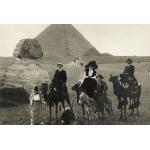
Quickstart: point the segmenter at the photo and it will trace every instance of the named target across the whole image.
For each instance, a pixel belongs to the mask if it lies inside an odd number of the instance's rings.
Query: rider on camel
[[[126,61],[127,66],[125,68],[122,74],[120,75],[122,83],[123,82],[128,82],[130,85],[131,86],[137,85],[138,83],[134,75],[135,69],[134,65],[131,63],[133,63],[131,59],[129,57]]]
[[[85,91],[87,95],[91,98],[95,97],[94,96],[94,91],[97,83],[96,78],[96,69],[98,68],[98,64],[97,66],[96,61],[91,61],[85,66],[84,79],[84,80],[82,84],[82,87]]]
[[[57,66],[58,69],[56,70],[52,81],[53,85],[53,90],[55,91],[59,91],[57,90],[63,91],[64,96],[66,100],[70,107],[71,107],[70,100],[67,87],[66,85],[67,79],[67,74],[65,70],[63,70],[63,65],[62,63],[58,63]]]
[[[65,70],[63,70],[63,65],[60,63],[58,63],[57,66],[58,69],[56,70],[53,78],[54,91],[60,90],[64,88],[66,85],[67,79],[67,75]]]

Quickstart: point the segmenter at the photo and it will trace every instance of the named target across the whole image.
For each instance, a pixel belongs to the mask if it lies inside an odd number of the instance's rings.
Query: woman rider
[[[97,66],[96,61],[91,61],[85,66],[84,79],[83,83],[81,87],[83,88],[84,91],[85,89],[86,94],[91,98],[95,97],[94,96],[94,91],[97,84],[96,77],[96,69],[98,68],[98,64]]]

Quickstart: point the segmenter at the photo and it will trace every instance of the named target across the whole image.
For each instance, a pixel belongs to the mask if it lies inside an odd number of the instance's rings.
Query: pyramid
[[[81,35],[81,34],[73,25],[69,24],[54,24],[50,25],[35,38],[40,42],[44,54],[44,58],[48,58],[49,60],[61,62],[69,62],[75,59],[76,58],[80,58],[84,57],[88,54],[93,55],[100,55],[100,54],[96,48],[87,40]],[[90,54],[89,52],[90,50]]]

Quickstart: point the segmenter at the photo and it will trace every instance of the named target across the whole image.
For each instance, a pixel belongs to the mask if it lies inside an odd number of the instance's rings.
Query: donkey
[[[85,114],[87,113],[88,118],[88,122],[91,118],[92,116],[92,111],[97,112],[98,112],[98,118],[100,118],[100,111],[102,115],[102,118],[104,118],[104,110],[106,110],[109,117],[111,118],[112,110],[112,105],[111,100],[105,97],[101,96],[101,92],[100,94],[98,89],[97,88],[97,93],[95,97],[95,99],[93,99],[89,98],[84,90],[80,87],[80,83],[77,83],[72,86],[72,90],[76,92],[77,96],[77,103],[81,105],[82,110],[83,114],[83,122],[85,119]]]

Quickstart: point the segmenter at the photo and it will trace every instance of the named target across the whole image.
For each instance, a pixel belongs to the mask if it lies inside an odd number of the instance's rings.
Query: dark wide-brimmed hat
[[[36,84],[33,89],[35,92],[38,92],[38,86]]]
[[[63,68],[63,64],[62,63],[58,63],[57,66],[62,66]]]
[[[85,67],[85,68],[89,68],[89,66],[94,67],[92,68],[96,69],[98,68],[98,64],[97,66],[96,61],[90,61]]]
[[[124,62],[128,63],[128,62],[132,63],[133,61],[129,58]]]
[[[99,78],[104,79],[104,78],[101,74],[97,75],[96,79],[97,78]]]

